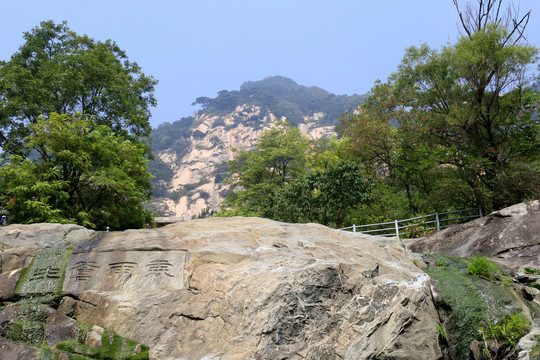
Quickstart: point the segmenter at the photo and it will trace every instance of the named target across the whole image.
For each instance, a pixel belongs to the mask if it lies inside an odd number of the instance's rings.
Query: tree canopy
[[[229,182],[236,191],[227,198],[224,205],[227,210],[221,212],[222,216],[240,215],[245,216],[259,216],[287,222],[316,222],[326,225],[340,227],[351,210],[360,204],[368,203],[371,184],[357,163],[341,159],[328,151],[328,140],[324,139],[319,143],[310,139],[288,123],[278,123],[275,127],[264,132],[253,151],[242,151],[229,164],[231,175]]]
[[[74,116],[50,113],[48,118],[42,116],[31,126],[32,134],[24,139],[25,149],[37,152],[34,156],[25,159],[17,155],[12,155],[7,163],[0,168],[0,201],[8,211],[12,222],[25,223],[45,222],[76,223],[92,228],[103,229],[108,226],[114,229],[139,228],[151,221],[151,215],[143,208],[150,195],[150,180],[151,176],[147,170],[144,144],[129,141],[114,132],[104,125],[100,125],[89,116],[80,114]]]
[[[468,17],[460,13],[465,31],[455,44],[450,44],[437,51],[425,44],[407,49],[398,70],[388,78],[388,82],[376,84],[366,102],[357,113],[343,117],[339,130],[342,135],[350,137],[351,151],[369,166],[384,183],[407,197],[411,212],[424,212],[454,207],[481,206],[488,211],[540,196],[540,168],[539,125],[537,116],[538,94],[527,81],[527,68],[537,60],[538,49],[524,42],[522,35],[526,17],[513,21],[502,21],[497,15],[496,1],[481,2],[477,11],[467,10]]]
[[[321,120],[322,125],[334,125],[343,112],[351,111],[362,102],[364,95],[335,95],[315,86],[311,87],[302,86],[290,79],[279,76],[272,76],[259,81],[249,81],[242,84],[239,91],[220,90],[216,98],[198,97],[192,105],[201,105],[203,111],[221,115],[235,110],[237,106],[248,103],[261,107],[262,114],[270,112],[279,118],[285,118],[290,124],[295,125],[304,121],[304,116],[311,116],[315,113],[325,114]]]
[[[129,61],[125,53],[111,39],[101,43],[85,35],[79,35],[69,29],[66,22],[57,25],[52,21],[45,21],[24,35],[25,42],[9,60],[0,62],[0,147],[5,156],[0,169],[0,205],[8,210],[11,221],[22,223],[45,222],[74,222],[85,226],[102,229],[106,226],[117,229],[141,227],[152,219],[144,208],[151,189],[146,157],[150,155],[149,147],[144,137],[150,134],[150,107],[157,105],[153,94],[156,80],[144,74],[136,63]]]
[[[226,199],[227,206],[233,209],[235,214],[249,216],[264,216],[264,212],[271,207],[269,203],[275,191],[303,175],[306,171],[308,160],[308,151],[310,147],[310,140],[300,132],[298,128],[293,127],[286,123],[282,122],[276,124],[273,128],[263,132],[254,150],[250,151],[243,150],[228,164],[231,175],[228,181],[233,187],[240,189]]]
[[[106,125],[122,136],[138,137],[149,135],[151,128],[149,124],[150,107],[157,105],[153,93],[157,81],[143,73],[137,63],[129,61],[126,54],[111,39],[104,42],[97,41],[85,35],[79,35],[69,29],[66,22],[57,25],[52,21],[43,21],[39,26],[24,34],[25,43],[12,55],[11,60],[0,62],[0,146],[9,153],[21,153],[24,148],[22,140],[30,134],[30,124],[36,124],[40,116],[48,116],[52,113],[80,113],[92,116],[97,124]]]

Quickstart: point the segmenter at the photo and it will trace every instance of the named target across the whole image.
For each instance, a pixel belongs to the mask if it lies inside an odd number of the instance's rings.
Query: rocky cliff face
[[[155,175],[153,211],[161,216],[168,215],[190,218],[218,210],[220,202],[231,191],[222,181],[227,175],[227,162],[233,158],[236,150],[249,150],[253,148],[262,131],[271,127],[277,119],[288,121],[291,125],[296,126],[305,134],[315,139],[333,134],[335,125],[343,113],[352,112],[363,102],[365,95],[336,95],[315,86],[306,87],[282,76],[272,76],[259,81],[248,81],[241,85],[239,90],[229,91],[225,90],[219,91],[216,98],[200,97],[194,102],[203,108],[192,116],[183,118],[172,123],[164,123],[152,131],[152,144],[157,161],[150,164],[151,171]]]
[[[263,113],[260,107],[248,104],[237,106],[234,111],[224,115],[215,115],[204,112],[195,115],[186,146],[187,151],[178,156],[174,150],[170,149],[157,152],[157,156],[173,170],[174,174],[171,182],[167,184],[170,191],[177,194],[176,198],[168,198],[156,199],[152,202],[155,208],[160,208],[160,214],[189,218],[199,216],[203,211],[210,212],[217,211],[221,202],[230,190],[228,185],[221,182],[225,177],[227,172],[226,162],[234,158],[236,151],[252,149],[259,138],[261,132],[272,127],[273,123],[278,120],[272,113]],[[333,126],[321,126],[319,121],[325,114],[316,113],[311,116],[303,118],[305,122],[298,125],[303,133],[314,139],[335,134]]]

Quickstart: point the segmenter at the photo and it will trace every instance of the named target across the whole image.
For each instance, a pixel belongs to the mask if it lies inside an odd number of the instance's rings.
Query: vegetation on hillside
[[[487,359],[506,359],[510,357],[519,339],[526,334],[530,326],[526,317],[519,312],[524,304],[512,287],[506,286],[499,280],[504,271],[485,258],[475,258],[469,259],[438,255],[431,255],[426,258],[433,258],[436,265],[423,269],[434,279],[438,290],[437,294],[444,306],[441,306],[441,318],[444,328],[445,340],[450,346],[451,358],[460,359],[469,359],[472,341],[477,341]],[[477,268],[480,262],[490,269],[490,273],[496,276],[488,276],[484,273],[479,274],[470,270]],[[529,306],[536,308],[536,303]],[[490,342],[494,342],[494,346],[490,346]]]
[[[315,222],[330,226],[340,227],[353,209],[357,206],[368,202],[371,183],[362,173],[362,168],[358,163],[338,158],[332,152],[341,144],[328,142],[328,138],[314,142],[290,124],[283,122],[277,124],[271,129],[263,133],[254,151],[242,151],[229,164],[231,176],[228,181],[236,191],[227,198],[224,205],[225,209],[220,216],[259,216],[287,222]]]
[[[538,60],[538,49],[524,40],[523,35],[530,13],[520,18],[514,13],[501,11],[502,2],[479,2],[477,9],[471,6],[463,14],[455,1],[462,24],[462,34],[455,43],[436,50],[425,44],[408,48],[398,69],[384,82],[377,82],[362,105],[353,113],[344,114],[337,128],[340,138],[338,147],[328,147],[327,151],[339,161],[352,161],[360,165],[359,175],[372,179],[371,203],[367,204],[362,198],[348,210],[347,220],[359,223],[373,223],[429,213],[481,206],[487,212],[540,197],[540,124],[538,120],[539,92],[529,83],[527,69]],[[316,216],[309,219],[285,214],[299,211],[287,211],[287,205],[281,204],[278,212],[261,211],[261,203],[267,210],[278,204],[267,192],[266,186],[259,189],[236,179],[243,179],[260,165],[245,161],[255,156],[242,153],[231,164],[232,185],[237,185],[238,192],[230,196],[226,203],[231,213],[254,214],[289,221],[320,221]],[[316,188],[296,186],[297,191],[316,195],[320,191],[332,192],[331,180],[304,164],[300,164],[304,176],[310,174],[310,181],[322,184]],[[264,142],[271,142],[269,131],[257,147],[256,154]],[[275,173],[274,164],[269,160],[265,165]],[[243,89],[256,89],[255,84],[246,83]],[[285,195],[290,203],[294,192]],[[342,221],[323,222],[336,225]],[[291,187],[295,179],[285,182]],[[207,102],[207,109],[211,108],[213,102]],[[262,201],[254,201],[259,195]]]
[[[36,152],[34,158],[24,158],[18,155],[11,156],[8,163],[0,169],[0,179],[3,195],[6,199],[5,206],[13,222],[22,223],[50,222],[65,223],[77,223],[90,228],[138,228],[151,221],[151,215],[144,210],[143,203],[148,200],[150,192],[150,175],[147,169],[144,154],[147,148],[142,144],[129,141],[118,135],[104,125],[98,125],[89,117],[82,115],[71,116],[52,113],[48,118],[42,117],[30,129],[33,134],[24,139],[25,147]]]
[[[242,84],[239,91],[221,90],[216,98],[200,97],[195,100],[194,105],[201,105],[203,111],[213,114],[222,115],[234,111],[238,105],[251,104],[261,107],[261,114],[271,113],[280,118],[285,118],[293,127],[304,121],[304,116],[311,116],[315,113],[321,112],[325,114],[320,121],[320,125],[334,125],[342,113],[352,111],[363,101],[363,95],[335,95],[315,86],[311,87],[302,86],[290,79],[279,76],[272,76],[259,81],[249,81]]]
[[[258,81],[246,82],[241,86],[239,91],[219,91],[217,98],[200,97],[193,103],[202,106],[198,114],[217,115],[222,117],[214,122],[213,126],[224,125],[223,116],[234,112],[238,106],[248,105],[260,108],[256,115],[239,116],[235,121],[235,126],[240,123],[257,128],[265,117],[271,114],[279,118],[283,118],[295,126],[306,121],[303,117],[310,117],[317,113],[323,113],[323,117],[317,120],[318,126],[332,125],[336,124],[340,116],[345,112],[354,110],[363,100],[363,96],[355,95],[350,96],[342,95],[335,95],[317,87],[308,87],[300,85],[286,77],[274,76]],[[165,122],[152,131],[151,137],[154,154],[164,151],[174,155],[179,162],[190,150],[192,145],[190,140],[195,122],[195,117],[186,117],[171,123]],[[155,177],[152,181],[154,198],[175,198],[177,193],[169,190],[172,173],[171,167],[156,156],[149,164],[150,171]],[[227,166],[215,173],[216,181],[222,181],[227,176]]]
[[[455,45],[449,45],[439,50],[431,49],[426,44],[408,49],[396,73],[392,74],[387,83],[377,83],[359,113],[344,117],[340,129],[341,135],[349,137],[354,147],[350,150],[374,173],[382,174],[381,180],[391,188],[405,193],[410,211],[414,213],[447,208],[481,206],[488,211],[501,208],[538,196],[540,189],[540,169],[538,139],[539,130],[536,115],[539,94],[525,83],[527,67],[537,60],[538,49],[511,37],[508,29],[496,24],[489,24],[468,36],[461,37]],[[394,127],[390,119],[398,124]]]

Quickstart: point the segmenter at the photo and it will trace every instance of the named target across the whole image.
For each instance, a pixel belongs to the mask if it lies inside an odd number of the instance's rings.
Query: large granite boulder
[[[0,301],[9,299],[13,294],[20,276],[28,276],[37,278],[43,275],[40,284],[55,282],[55,286],[61,290],[63,281],[54,270],[62,267],[57,264],[58,260],[65,262],[71,251],[72,247],[79,243],[88,241],[94,236],[95,232],[74,224],[36,224],[26,225],[15,224],[0,228]],[[49,255],[58,254],[59,250],[63,255],[64,261],[52,255],[48,261],[43,261],[41,266],[34,266],[34,274],[22,273],[23,269],[29,267],[38,252],[42,253],[43,260]],[[29,295],[32,291],[25,282],[26,288],[20,289],[19,294]]]
[[[31,262],[17,262],[24,268],[14,291],[17,297],[60,294],[61,300],[46,321],[71,334],[74,319],[83,324],[88,323],[150,347],[150,358],[159,359],[410,359],[442,359],[438,332],[439,316],[433,303],[429,276],[416,266],[421,260],[415,258],[395,240],[346,233],[313,224],[295,225],[254,218],[215,218],[174,224],[158,229],[103,233],[66,243],[63,238],[34,253]],[[26,248],[15,242],[0,240],[6,252]],[[16,266],[10,265],[2,275],[9,279],[15,276]],[[53,339],[49,345],[63,339],[46,330],[47,339]],[[92,339],[97,332],[90,329],[86,338]],[[6,342],[12,349],[17,346]]]
[[[14,224],[6,227],[0,227],[0,273],[11,271],[28,266],[39,249],[44,248],[63,246],[72,246],[78,243],[87,241],[96,233],[79,225],[69,224],[34,224],[26,225]]]
[[[518,204],[490,214],[482,218],[446,229],[429,237],[421,239],[403,240],[407,247],[413,252],[431,254],[443,254],[462,257],[478,256],[480,255],[489,257],[505,267],[515,271],[526,267],[540,269],[540,201],[536,200],[530,202]]]

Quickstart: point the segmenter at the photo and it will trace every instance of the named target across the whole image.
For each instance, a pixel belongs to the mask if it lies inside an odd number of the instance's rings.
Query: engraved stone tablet
[[[66,270],[66,276],[63,289],[66,292],[76,293],[88,290],[103,291],[132,292],[142,292],[160,290],[177,290],[183,288],[183,276],[186,252],[181,250],[168,250],[166,251],[128,251],[92,252],[72,254]]]
[[[73,248],[59,247],[47,248],[40,250],[21,276],[15,292],[20,295],[25,295],[46,294],[58,292],[62,291],[62,283],[66,265],[69,256]]]

